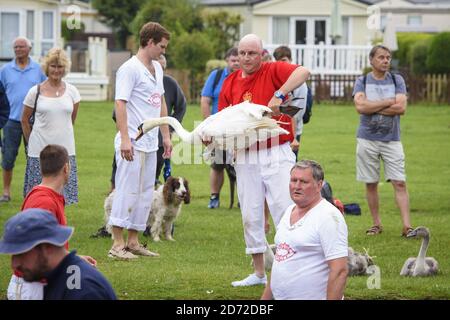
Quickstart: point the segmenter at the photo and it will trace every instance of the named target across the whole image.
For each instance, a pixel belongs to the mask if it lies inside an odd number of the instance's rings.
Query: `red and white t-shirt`
[[[316,206],[311,209],[297,222],[291,226],[290,219],[295,204],[288,207],[278,225],[275,237],[275,243],[277,247],[271,275],[271,288],[274,298],[278,300],[286,300],[290,299],[301,300],[326,300],[329,269],[327,261],[348,256],[348,233],[347,226],[343,217],[339,210],[323,198]]]

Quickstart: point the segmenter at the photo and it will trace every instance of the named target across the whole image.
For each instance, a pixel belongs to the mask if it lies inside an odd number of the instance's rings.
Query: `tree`
[[[431,73],[435,73],[439,74],[450,73],[450,57],[449,53],[450,49],[450,32],[441,32],[432,39],[431,44],[428,50],[428,54],[426,62],[427,67]]]
[[[234,14],[224,10],[214,11],[204,10],[203,15],[205,29],[213,43],[214,49],[214,56],[218,59],[223,59],[225,54],[228,49],[235,45],[235,44],[239,39],[240,35],[239,33],[240,25],[243,21],[241,14]]]
[[[93,7],[98,10],[101,16],[100,20],[112,28],[116,34],[116,38],[119,44],[124,49],[126,46],[127,37],[132,34],[130,26],[130,23],[133,19],[145,0],[93,0]]]
[[[134,35],[138,38],[141,27],[146,23],[150,21],[157,22],[166,28],[174,36],[182,34],[184,32],[192,32],[195,30],[202,30],[203,26],[200,9],[195,1],[185,0],[153,0],[145,3],[134,19],[131,24],[131,29]]]
[[[172,59],[177,68],[191,71],[190,72],[190,94],[191,98],[198,97],[200,87],[203,82],[203,77],[202,77],[207,61],[213,57],[213,49],[211,41],[206,34],[195,30],[192,34],[186,32],[178,36],[172,41],[173,45],[170,47]]]
[[[67,26],[67,21],[66,19],[62,19],[61,22],[61,33],[62,39],[63,37],[66,42],[73,40],[73,39],[76,34],[83,33],[85,32],[85,25],[82,21],[79,29],[72,28],[72,29]]]

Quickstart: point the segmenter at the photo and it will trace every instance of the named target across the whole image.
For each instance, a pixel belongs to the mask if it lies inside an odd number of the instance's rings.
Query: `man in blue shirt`
[[[386,47],[379,45],[373,47],[369,55],[372,71],[356,80],[353,93],[356,110],[360,115],[360,122],[357,134],[357,148],[356,152],[357,160],[357,180],[366,183],[366,194],[374,225],[366,231],[366,235],[377,235],[383,231],[379,210],[378,183],[380,179],[380,164],[383,160],[385,180],[393,184],[396,202],[399,207],[403,226],[402,235],[406,236],[413,230],[410,219],[409,197],[406,185],[405,156],[400,137],[400,117],[405,113],[407,106],[406,86],[402,76],[389,73],[392,52]]]
[[[11,218],[6,222],[3,237],[0,242],[0,254],[12,254],[12,267],[22,273],[25,281],[45,281],[44,294],[44,300],[117,300],[115,292],[107,280],[98,270],[76,255],[75,251],[69,253],[64,246],[73,234],[73,228],[60,225],[54,215],[45,210],[33,208],[24,210]]]
[[[23,134],[21,124],[21,118],[24,98],[31,87],[44,81],[46,77],[37,63],[32,60],[29,56],[32,47],[30,41],[23,37],[15,38],[14,45],[15,58],[4,66],[0,71],[0,81],[3,85],[10,105],[10,111],[9,118],[3,129],[2,151],[3,185],[3,194],[0,198],[0,202],[8,202],[11,198],[11,184],[14,166]]]
[[[218,112],[218,101],[223,82],[229,74],[239,69],[239,61],[237,48],[231,48],[226,52],[225,59],[228,66],[224,69],[215,69],[210,74],[204,85],[201,95],[201,110],[204,119]],[[208,208],[213,209],[219,207],[219,199],[220,191],[224,182],[224,172],[226,161],[226,154],[223,152],[216,152],[215,157],[216,161],[211,164],[210,177],[211,196]]]

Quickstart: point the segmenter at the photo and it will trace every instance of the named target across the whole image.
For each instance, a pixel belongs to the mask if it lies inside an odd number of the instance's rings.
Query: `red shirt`
[[[241,70],[236,71],[227,76],[222,86],[219,98],[218,109],[220,111],[229,106],[238,104],[246,100],[253,103],[267,106],[274,94],[287,80],[292,73],[298,66],[282,62],[267,62],[262,64],[261,68],[256,72],[243,78]],[[291,116],[282,113],[280,116],[273,116],[272,118],[283,123],[279,125],[290,133],[274,138],[278,139],[280,144],[293,140],[294,134],[292,128]],[[273,144],[274,139],[267,142],[268,147]]]
[[[64,210],[65,200],[63,195],[58,193],[52,189],[44,186],[38,185],[33,188],[27,195],[23,202],[21,210],[32,208],[38,208],[46,210],[55,215],[57,220],[60,225],[67,226],[67,222]],[[21,273],[15,270],[14,273],[16,276],[21,277]],[[65,248],[69,251],[69,245],[66,241]]]

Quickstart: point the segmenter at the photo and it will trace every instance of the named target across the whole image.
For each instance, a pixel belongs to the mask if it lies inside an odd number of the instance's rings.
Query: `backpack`
[[[217,70],[214,80],[212,88],[212,92],[214,93],[214,91],[218,84],[224,71],[224,68],[218,68],[214,69]]]
[[[8,99],[6,95],[6,93],[2,83],[0,81],[0,129],[4,127],[4,126],[8,120],[10,112],[10,107]]]
[[[305,112],[303,116],[303,124],[305,124],[309,122],[312,115],[312,111],[313,101],[312,91],[310,87],[308,85],[307,87],[307,91],[306,104],[306,108]]]

